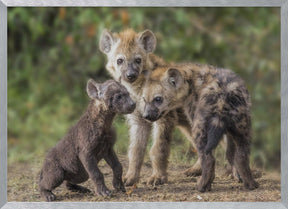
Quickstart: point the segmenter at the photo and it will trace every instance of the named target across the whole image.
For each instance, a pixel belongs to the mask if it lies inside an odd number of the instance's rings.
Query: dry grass
[[[137,201],[189,201],[193,202],[210,201],[261,201],[281,201],[280,173],[276,173],[256,171],[254,169],[254,174],[258,177],[257,180],[260,184],[260,188],[253,191],[249,191],[244,188],[242,183],[238,183],[230,177],[225,175],[220,165],[216,172],[216,177],[212,186],[212,192],[200,193],[195,190],[197,178],[186,177],[182,172],[189,166],[176,164],[171,162],[169,166],[169,183],[155,187],[151,186],[147,186],[145,181],[151,173],[151,164],[147,160],[142,169],[142,174],[140,183],[133,187],[126,187],[127,193],[120,192],[116,193],[113,192],[112,196],[107,198],[102,197],[92,194],[83,194],[67,191],[63,185],[55,189],[54,192],[57,196],[57,201],[73,201],[77,202],[86,201],[106,201],[110,202]],[[41,168],[41,160],[37,160],[29,164],[25,163],[17,163],[13,164],[8,167],[8,201],[43,201],[40,197],[38,189],[38,180],[39,172]],[[102,161],[99,166],[104,175],[106,184],[112,190],[112,170]],[[124,173],[127,166],[127,158],[124,156],[120,156],[120,160],[124,168]],[[93,191],[93,185],[90,180],[82,184]]]

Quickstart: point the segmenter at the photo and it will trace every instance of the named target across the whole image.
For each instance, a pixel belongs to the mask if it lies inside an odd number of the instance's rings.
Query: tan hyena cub
[[[253,179],[249,165],[249,156],[251,140],[251,131],[250,100],[249,94],[242,79],[231,71],[214,67],[191,64],[176,65],[161,67],[153,71],[145,86],[143,97],[146,104],[144,110],[143,117],[150,121],[155,121],[166,115],[166,113],[181,106],[184,108],[186,114],[190,121],[193,139],[196,145],[202,168],[202,175],[197,184],[197,189],[201,192],[211,189],[211,184],[215,176],[215,160],[212,151],[218,144],[223,135],[227,135],[227,149],[226,153],[229,163],[240,176],[243,181],[246,188],[250,189],[254,189],[258,187],[258,183]]]
[[[148,30],[138,33],[130,29],[117,33],[112,33],[107,30],[103,30],[100,40],[100,50],[107,55],[108,60],[106,68],[115,80],[120,81],[128,90],[133,100],[137,103],[135,112],[127,116],[129,126],[130,138],[130,144],[128,153],[129,163],[129,167],[124,179],[126,186],[132,185],[138,181],[143,161],[148,139],[153,125],[153,145],[150,151],[150,157],[152,164],[153,172],[148,182],[152,184],[165,183],[167,180],[167,168],[170,142],[173,129],[177,124],[187,137],[191,137],[189,132],[190,128],[189,123],[181,109],[172,111],[167,114],[160,120],[154,123],[149,122],[142,117],[142,112],[143,108],[141,107],[142,89],[145,83],[147,75],[158,66],[164,64],[163,60],[153,54],[156,46],[156,39],[153,33]],[[193,175],[201,173],[200,162],[188,172]]]
[[[118,113],[128,114],[134,111],[135,107],[135,102],[131,100],[126,88],[117,82],[112,80],[107,81],[102,84],[96,84],[93,80],[89,80],[87,84],[87,93],[91,100],[86,111],[78,121],[59,142],[56,146],[49,151],[45,159],[43,167],[41,171],[39,185],[41,196],[47,201],[53,201],[57,197],[51,192],[65,180],[67,189],[82,192],[90,192],[87,188],[82,187],[77,184],[87,181],[89,177],[93,182],[96,188],[96,193],[103,196],[110,195],[110,191],[106,186],[104,182],[104,177],[97,165],[100,160],[104,159],[113,171],[113,185],[115,189],[125,190],[122,180],[122,167],[113,149],[116,138],[112,125],[113,118]]]

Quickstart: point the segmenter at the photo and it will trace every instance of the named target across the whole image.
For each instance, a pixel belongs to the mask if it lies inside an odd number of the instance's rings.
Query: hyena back
[[[115,80],[120,81],[128,90],[133,100],[137,102],[136,109],[133,113],[127,116],[129,126],[130,142],[128,154],[129,162],[129,167],[124,179],[126,186],[132,185],[139,180],[140,171],[149,137],[153,125],[153,145],[150,151],[150,157],[152,164],[153,172],[148,182],[152,184],[160,184],[167,181],[167,170],[170,140],[173,129],[176,125],[181,127],[181,129],[188,138],[192,137],[189,131],[189,123],[181,110],[169,112],[160,120],[153,124],[142,117],[143,104],[142,102],[142,92],[147,76],[158,66],[166,64],[161,58],[153,54],[156,46],[156,39],[153,33],[148,30],[138,33],[130,29],[118,33],[112,33],[107,30],[103,30],[100,40],[100,49],[108,58],[106,68]],[[201,166],[199,162],[188,172],[192,174],[197,174],[201,173]]]
[[[184,108],[185,113],[189,120],[191,127],[191,131],[192,137],[196,145],[202,168],[202,175],[197,184],[197,189],[202,192],[210,189],[215,176],[215,160],[212,151],[218,144],[224,134],[228,137],[226,155],[229,162],[236,173],[237,171],[247,189],[254,189],[258,187],[258,183],[253,179],[249,165],[249,159],[251,139],[251,119],[250,110],[251,106],[249,94],[242,79],[239,78],[236,74],[229,70],[216,68],[211,66],[203,66],[196,64],[180,64],[178,65],[164,66],[160,67],[153,71],[146,83],[143,92],[143,98],[146,104],[143,113],[143,117],[151,121],[155,121],[166,115],[170,111],[181,106]]]

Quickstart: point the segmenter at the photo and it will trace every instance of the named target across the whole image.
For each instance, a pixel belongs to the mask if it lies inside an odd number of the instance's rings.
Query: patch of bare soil
[[[198,192],[195,188],[198,177],[186,177],[183,173],[189,166],[176,164],[171,162],[168,169],[169,174],[168,183],[158,186],[147,186],[145,181],[148,179],[152,171],[151,163],[145,162],[142,169],[140,183],[131,187],[126,187],[126,193],[120,192],[113,192],[111,197],[101,197],[92,193],[84,194],[68,191],[63,184],[52,192],[57,196],[57,201],[77,202],[86,201],[101,202],[106,201],[110,202],[145,201],[172,201],[176,202],[181,201],[199,202],[204,201],[216,202],[221,201],[247,201],[251,202],[258,201],[281,201],[280,173],[262,172],[258,170],[254,170],[254,175],[258,178],[256,179],[260,184],[260,188],[252,191],[246,190],[243,185],[225,174],[224,169],[219,166],[216,171],[216,177],[212,186],[212,191],[204,193]],[[34,162],[30,164],[23,164],[19,163],[8,166],[8,201],[31,201],[35,202],[42,201],[38,189],[38,180],[42,162]],[[112,190],[112,171],[106,163],[101,161],[99,167],[104,175],[106,186]],[[123,166],[125,174],[128,162],[126,157],[120,155],[120,160]],[[90,180],[81,184],[93,191],[93,184]]]

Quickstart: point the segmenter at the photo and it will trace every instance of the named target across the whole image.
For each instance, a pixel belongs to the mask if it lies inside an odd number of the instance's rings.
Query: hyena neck
[[[97,100],[91,100],[89,103],[86,113],[87,118],[92,127],[96,127],[95,126],[100,129],[105,129],[111,127],[113,120],[116,114],[116,113],[108,109],[106,105],[102,102]]]
[[[166,65],[168,63],[165,63],[163,59],[157,55],[151,53],[149,54],[148,54],[147,58],[147,62],[146,66],[147,66],[146,68],[151,71],[152,71],[157,68],[157,67]]]
[[[120,80],[120,83],[124,85],[130,94],[132,94],[132,96],[137,97],[137,95],[141,94],[142,89],[144,85],[146,78],[144,74],[142,74],[144,73],[140,74],[137,80],[132,83],[127,82],[123,79]]]
[[[191,103],[197,103],[203,89],[208,86],[210,82],[214,80],[214,76],[216,72],[215,68],[211,66],[192,63],[183,63],[178,65],[178,66],[182,68],[181,73],[184,78],[184,84],[178,91],[177,97],[176,100],[179,101],[184,101],[185,105],[187,100],[187,105],[191,107]]]
[[[189,89],[189,93],[191,93],[191,91],[199,94],[203,88],[209,84],[213,79],[214,81],[214,76],[217,72],[215,68],[215,67],[207,65],[196,64],[194,63],[189,63],[185,69],[184,71],[184,75],[185,79],[189,84],[190,88]]]

